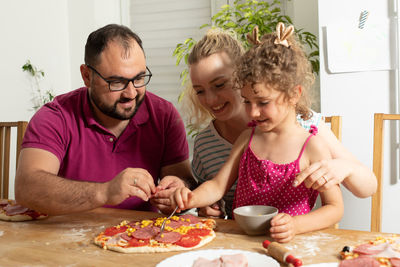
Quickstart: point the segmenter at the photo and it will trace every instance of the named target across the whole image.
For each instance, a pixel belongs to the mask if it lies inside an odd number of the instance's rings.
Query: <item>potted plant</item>
[[[212,25],[227,30],[234,30],[246,49],[249,45],[246,38],[246,34],[250,32],[257,25],[261,36],[267,33],[274,32],[279,21],[288,24],[293,24],[291,18],[283,14],[280,6],[281,2],[278,0],[273,0],[272,2],[251,0],[235,0],[233,5],[225,5],[221,6],[220,11],[211,18]],[[319,50],[317,42],[317,37],[313,34],[302,29],[295,29],[295,32],[300,42],[311,51],[308,56],[313,68],[313,73],[319,74]],[[182,60],[187,64],[188,56],[193,46],[197,42],[192,38],[188,38],[182,43],[178,43],[172,55],[176,57],[176,65],[179,65]],[[187,82],[188,69],[186,68],[180,73],[182,87]],[[210,27],[210,24],[201,25],[199,29],[206,27]],[[182,92],[179,97],[180,101],[182,97]]]
[[[36,87],[32,100],[33,104],[33,110],[36,111],[43,105],[53,100],[55,96],[53,91],[51,89],[47,90],[44,92],[42,92],[40,85],[41,80],[43,79],[45,74],[44,71],[39,69],[35,66],[31,64],[30,60],[26,60],[28,61],[22,66],[22,70],[29,73],[34,83],[34,87]]]

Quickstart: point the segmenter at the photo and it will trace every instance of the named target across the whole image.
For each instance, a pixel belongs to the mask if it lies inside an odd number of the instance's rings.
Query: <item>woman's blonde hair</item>
[[[265,83],[280,91],[285,93],[288,98],[294,93],[294,86],[301,85],[303,89],[301,97],[296,105],[296,113],[300,115],[303,120],[308,120],[312,115],[310,108],[311,101],[310,92],[311,87],[315,79],[312,70],[311,65],[301,45],[294,35],[287,37],[288,46],[283,45],[276,42],[278,34],[275,32],[264,35],[261,39],[258,45],[254,45],[245,53],[237,67],[234,77],[235,86],[241,88],[246,84]]]
[[[236,36],[234,32],[230,32],[217,28],[213,28],[208,30],[204,37],[194,45],[188,57],[188,62],[189,66],[197,63],[203,59],[217,53],[226,53],[231,60],[232,68],[234,68],[240,59],[244,52],[244,48]],[[188,81],[185,87],[184,94],[181,104],[184,117],[189,125],[195,130],[199,130],[208,124],[213,117],[209,111],[201,105],[190,81]]]

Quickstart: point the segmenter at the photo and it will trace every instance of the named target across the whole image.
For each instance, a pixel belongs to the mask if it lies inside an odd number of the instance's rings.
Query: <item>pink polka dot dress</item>
[[[268,160],[258,159],[251,149],[250,145],[255,131],[255,126],[253,129],[248,146],[244,152],[240,160],[238,181],[235,196],[234,208],[248,205],[269,205],[278,208],[279,213],[286,213],[292,216],[305,214],[311,211],[315,204],[318,195],[318,191],[306,188],[303,183],[296,187],[291,186],[298,172],[300,172],[299,161],[310,138],[316,134],[317,130],[316,126],[311,126],[310,135],[305,142],[301,150],[297,159],[293,162],[286,164],[276,164]]]

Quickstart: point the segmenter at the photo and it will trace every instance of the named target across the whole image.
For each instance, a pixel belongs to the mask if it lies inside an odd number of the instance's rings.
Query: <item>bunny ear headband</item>
[[[294,31],[294,27],[291,25],[286,28],[284,24],[281,22],[279,22],[276,27],[276,31],[277,37],[274,42],[274,44],[278,44],[282,45],[286,47],[289,47],[289,42],[288,44],[287,38],[288,38],[292,35]]]
[[[274,44],[279,44],[288,47],[290,46],[287,40],[293,33],[295,28],[291,25],[286,28],[284,24],[281,22],[279,22],[276,27],[276,32],[277,36],[274,42]],[[261,43],[258,36],[259,30],[258,31],[258,26],[255,26],[252,31],[252,32],[247,34],[247,38],[248,42],[254,45],[260,45]]]
[[[258,26],[255,26],[252,31],[252,32],[247,34],[247,38],[248,42],[254,45],[260,45],[261,43],[258,36],[259,29],[258,31]]]

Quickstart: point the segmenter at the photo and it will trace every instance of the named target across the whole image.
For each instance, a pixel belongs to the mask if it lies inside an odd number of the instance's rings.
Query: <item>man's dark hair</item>
[[[113,24],[109,24],[91,33],[88,37],[87,42],[85,46],[85,53],[84,60],[86,64],[94,66],[98,63],[101,52],[106,48],[107,44],[111,41],[116,41],[120,43],[127,52],[130,47],[130,41],[135,40],[143,51],[142,41],[138,35],[131,31],[128,27],[121,25]]]

